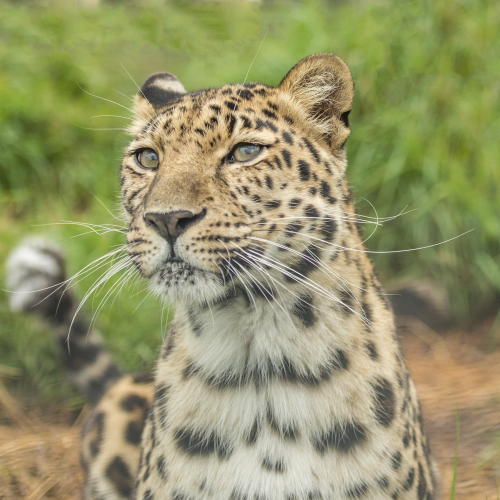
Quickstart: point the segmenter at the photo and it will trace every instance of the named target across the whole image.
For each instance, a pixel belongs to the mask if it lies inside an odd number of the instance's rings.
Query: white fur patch
[[[9,256],[6,263],[6,283],[9,294],[9,306],[14,311],[25,311],[34,305],[40,298],[40,292],[49,291],[57,282],[64,272],[59,261],[49,253],[55,253],[62,256],[59,248],[52,243],[42,239],[31,238],[20,244]]]

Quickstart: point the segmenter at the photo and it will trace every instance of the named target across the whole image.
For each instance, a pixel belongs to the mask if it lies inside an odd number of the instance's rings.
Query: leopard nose
[[[172,211],[167,213],[157,213],[149,212],[144,215],[144,221],[151,227],[161,236],[172,244],[174,243],[176,239],[190,227],[198,223],[206,214],[206,209],[202,209],[199,213],[195,214],[191,211],[185,210]]]

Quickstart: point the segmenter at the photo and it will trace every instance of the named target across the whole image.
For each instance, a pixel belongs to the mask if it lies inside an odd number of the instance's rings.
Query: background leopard
[[[77,324],[69,340],[68,366],[76,382],[98,403],[83,432],[82,461],[87,472],[86,498],[280,498],[435,498],[435,489],[428,448],[415,391],[399,351],[391,309],[362,246],[351,194],[345,179],[345,142],[349,134],[348,114],[352,106],[353,86],[347,66],[334,55],[314,55],[299,62],[276,88],[258,84],[231,85],[188,94],[172,74],[155,74],[147,80],[137,98],[133,139],[124,157],[122,168],[122,200],[129,226],[128,241],[130,259],[161,296],[176,304],[176,313],[156,369],[154,392],[146,377],[121,376],[95,335],[87,343],[85,323]],[[38,243],[19,250],[11,259],[11,288],[28,290],[26,277],[38,273],[40,281],[57,282],[61,277],[60,254]],[[57,325],[67,325],[76,307],[73,298],[54,295],[41,306]],[[39,260],[41,254],[52,267],[39,272],[29,263]],[[28,308],[35,294],[20,294],[18,309]]]

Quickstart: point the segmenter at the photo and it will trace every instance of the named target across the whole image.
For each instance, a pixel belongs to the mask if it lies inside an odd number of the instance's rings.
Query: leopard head
[[[157,73],[147,79],[135,99],[135,116],[131,130],[133,137],[124,154],[121,171],[121,188],[123,208],[128,222],[128,252],[140,273],[149,279],[154,290],[171,301],[208,302],[219,299],[236,286],[254,286],[265,279],[294,281],[293,271],[308,250],[317,259],[320,245],[334,242],[350,229],[342,216],[350,199],[344,178],[345,160],[344,145],[349,134],[348,115],[352,105],[353,83],[348,67],[339,57],[329,54],[319,54],[306,57],[290,70],[277,87],[252,83],[225,85],[219,88],[188,92],[176,77],[168,73]]]

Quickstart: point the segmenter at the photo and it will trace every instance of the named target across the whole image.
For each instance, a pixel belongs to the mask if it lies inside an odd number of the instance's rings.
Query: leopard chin
[[[167,303],[176,304],[180,303],[188,305],[205,304],[209,304],[218,300],[227,293],[223,278],[216,273],[193,266],[187,262],[179,259],[165,261],[149,278],[151,290],[158,296]]]

